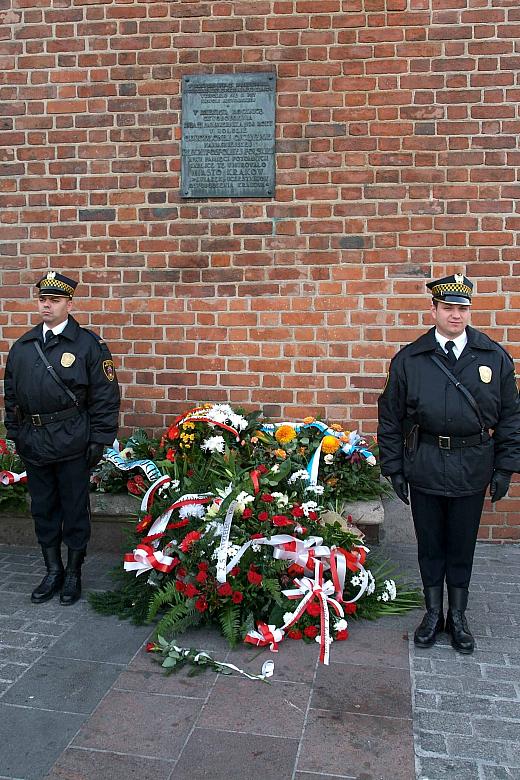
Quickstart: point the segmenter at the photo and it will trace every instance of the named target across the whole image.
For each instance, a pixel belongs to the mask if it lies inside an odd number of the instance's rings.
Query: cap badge
[[[455,274],[454,276],[456,284],[463,284],[464,280],[464,278],[462,274]]]
[[[489,367],[484,365],[479,367],[479,373],[481,381],[487,384],[491,382],[492,376],[492,369]]]
[[[65,367],[69,367],[75,362],[76,358],[76,357],[73,353],[64,352],[61,357],[60,361],[62,366]]]
[[[46,276],[46,279],[49,280],[54,280],[56,275],[56,272],[52,271],[49,271]]]

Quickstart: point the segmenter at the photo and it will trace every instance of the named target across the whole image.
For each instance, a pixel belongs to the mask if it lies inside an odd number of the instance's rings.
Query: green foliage
[[[149,607],[150,595],[149,588],[143,588],[143,583],[131,575],[126,575],[124,581],[116,590],[101,592],[90,592],[87,596],[88,601],[96,612],[106,615],[116,615],[121,619],[127,619],[137,626],[146,623]]]
[[[231,604],[220,611],[219,620],[222,633],[232,648],[242,639],[240,628],[241,624],[240,617],[240,612],[239,608]]]

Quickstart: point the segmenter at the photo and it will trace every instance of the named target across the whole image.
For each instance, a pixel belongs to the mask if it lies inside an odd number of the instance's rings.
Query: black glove
[[[408,484],[403,474],[401,473],[397,473],[390,476],[391,482],[395,492],[398,497],[402,501],[407,505],[409,505],[408,494]]]
[[[492,504],[503,498],[506,494],[510,485],[512,474],[511,472],[500,470],[495,470],[490,483],[490,493]]]
[[[94,468],[98,464],[102,457],[104,449],[104,445],[94,442],[90,442],[87,448],[86,454],[86,458],[88,463],[89,468]]]

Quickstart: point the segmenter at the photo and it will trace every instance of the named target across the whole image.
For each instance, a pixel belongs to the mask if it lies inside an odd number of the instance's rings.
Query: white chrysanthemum
[[[276,473],[279,472],[280,468],[279,464],[276,464],[272,466],[271,471],[272,473]]]
[[[286,507],[289,503],[289,499],[287,495],[283,493],[279,492],[275,492],[271,493],[272,497],[276,500],[277,506],[282,507]]]
[[[221,436],[218,435],[210,437],[204,441],[201,445],[201,449],[210,453],[216,452],[223,453],[225,449],[225,439]]]
[[[385,591],[384,591],[379,599],[379,596],[378,599],[379,600],[381,599],[386,602],[390,600],[389,594]]]
[[[367,570],[367,573],[369,582],[366,591],[367,595],[371,595],[375,591],[376,585],[375,580],[370,570]]]
[[[335,622],[335,626],[334,627],[337,632],[342,631],[347,629],[348,625],[347,621],[344,619],[340,619]]]
[[[391,580],[385,580],[385,587],[387,592],[390,599],[391,600],[395,600],[397,593],[397,591],[395,581],[390,579]]]
[[[321,485],[315,485],[314,484],[306,486],[305,491],[317,495],[322,495],[324,492],[324,487]]]
[[[255,542],[252,543],[251,547],[252,551],[256,553],[261,551],[262,545],[255,541]]]
[[[324,456],[324,462],[329,465],[333,463],[334,459],[334,455],[330,453]]]
[[[232,427],[239,431],[241,431],[247,428],[247,420],[242,416],[232,412],[229,416],[230,423]]]
[[[308,517],[310,512],[314,512],[318,509],[318,504],[314,501],[308,501],[302,504],[302,508],[306,517]]]
[[[288,478],[288,484],[294,484],[296,481],[301,480],[307,481],[310,477],[306,470],[302,469],[295,472]]]
[[[204,507],[199,504],[188,504],[180,508],[179,513],[180,518],[183,519],[190,517],[200,518],[204,517],[205,513]]]
[[[227,556],[228,558],[232,558],[236,555],[240,548],[236,545],[230,544],[227,548]]]
[[[245,491],[243,491],[237,495],[236,500],[239,504],[246,504],[254,502],[255,498],[250,494],[249,494]]]
[[[135,454],[134,450],[130,447],[125,447],[124,449],[119,452],[120,456],[125,459],[130,460],[134,458]]]
[[[354,575],[351,579],[350,581],[353,586],[356,587],[360,585],[361,583],[361,579],[358,575]]]

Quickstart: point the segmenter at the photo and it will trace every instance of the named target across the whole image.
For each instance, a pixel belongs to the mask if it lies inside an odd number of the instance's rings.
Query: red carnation
[[[294,640],[298,640],[302,639],[302,632],[298,629],[292,629],[287,632],[287,636],[292,639]]]
[[[208,576],[207,572],[203,570],[199,571],[195,578],[195,580],[199,583],[203,583],[207,580]]]
[[[245,519],[249,519],[253,514],[253,512],[251,508],[247,507],[244,511],[242,515],[242,518]]]
[[[190,548],[193,544],[201,538],[201,533],[197,531],[192,531],[187,534],[179,545],[179,549],[186,553]]]
[[[344,641],[348,639],[349,634],[348,630],[345,629],[337,632],[335,637],[336,641]]]
[[[174,440],[178,438],[180,434],[179,431],[178,427],[175,425],[171,425],[167,431],[167,435],[170,440]]]
[[[232,602],[235,604],[239,604],[243,601],[243,596],[242,592],[236,591],[235,590],[232,594]]]
[[[145,647],[146,652],[153,652],[155,648],[155,643],[153,642],[148,642]]]
[[[178,579],[175,583],[175,587],[178,592],[183,593],[186,589],[186,584],[179,580]]]
[[[251,540],[263,538],[264,536],[264,534],[260,533],[254,533],[256,534],[251,534],[250,538]]]
[[[152,517],[150,514],[146,514],[137,525],[135,530],[139,533],[140,533],[148,528],[152,521]]]
[[[231,596],[233,592],[231,585],[227,582],[225,582],[217,588],[217,591],[220,596],[225,597]]]
[[[259,586],[261,585],[262,581],[263,580],[262,575],[251,569],[248,572],[247,577],[249,582],[254,585]]]
[[[209,563],[204,561],[202,561],[197,564],[200,571],[206,571],[206,573],[209,569]]]
[[[304,516],[304,511],[301,506],[297,505],[296,505],[291,509],[291,513],[293,517],[300,518]]]
[[[304,635],[309,638],[314,639],[318,634],[318,629],[316,626],[312,625],[311,626],[307,626],[304,630]]]
[[[199,591],[193,583],[190,583],[186,585],[185,593],[188,598],[192,598],[200,593],[199,592]]]
[[[267,503],[271,503],[274,500],[272,495],[267,493],[261,495],[261,500]]]
[[[175,460],[175,453],[173,449],[169,448],[166,454],[166,459],[172,462]]]
[[[313,520],[313,521],[318,519],[318,517],[317,513],[313,511],[309,511],[309,516],[308,514],[309,519]]]
[[[229,576],[235,577],[240,571],[240,567],[238,566],[236,566],[232,568],[229,573]]]
[[[257,471],[261,474],[265,474],[268,472],[268,468],[263,464],[261,464],[257,467]]]
[[[321,611],[320,605],[316,601],[312,601],[307,605],[306,609],[307,613],[313,617],[316,617],[320,615]]]
[[[195,608],[201,613],[207,610],[208,606],[208,602],[207,601],[204,597],[201,597],[196,600],[195,604]]]
[[[355,613],[357,609],[357,605],[354,603],[346,603],[348,604],[344,604],[344,612],[348,614],[353,614]]]
[[[263,511],[258,514],[258,519],[260,522],[264,522],[269,520],[269,516],[268,512],[264,511]]]
[[[288,567],[287,573],[291,576],[294,577],[299,577],[303,575],[304,573],[304,568],[298,564],[294,563]]]
[[[287,516],[283,515],[274,515],[272,518],[272,522],[274,526],[278,527],[282,527],[294,524]]]
[[[177,573],[178,577],[185,577],[187,573],[187,571],[184,567],[180,567],[177,569]]]

